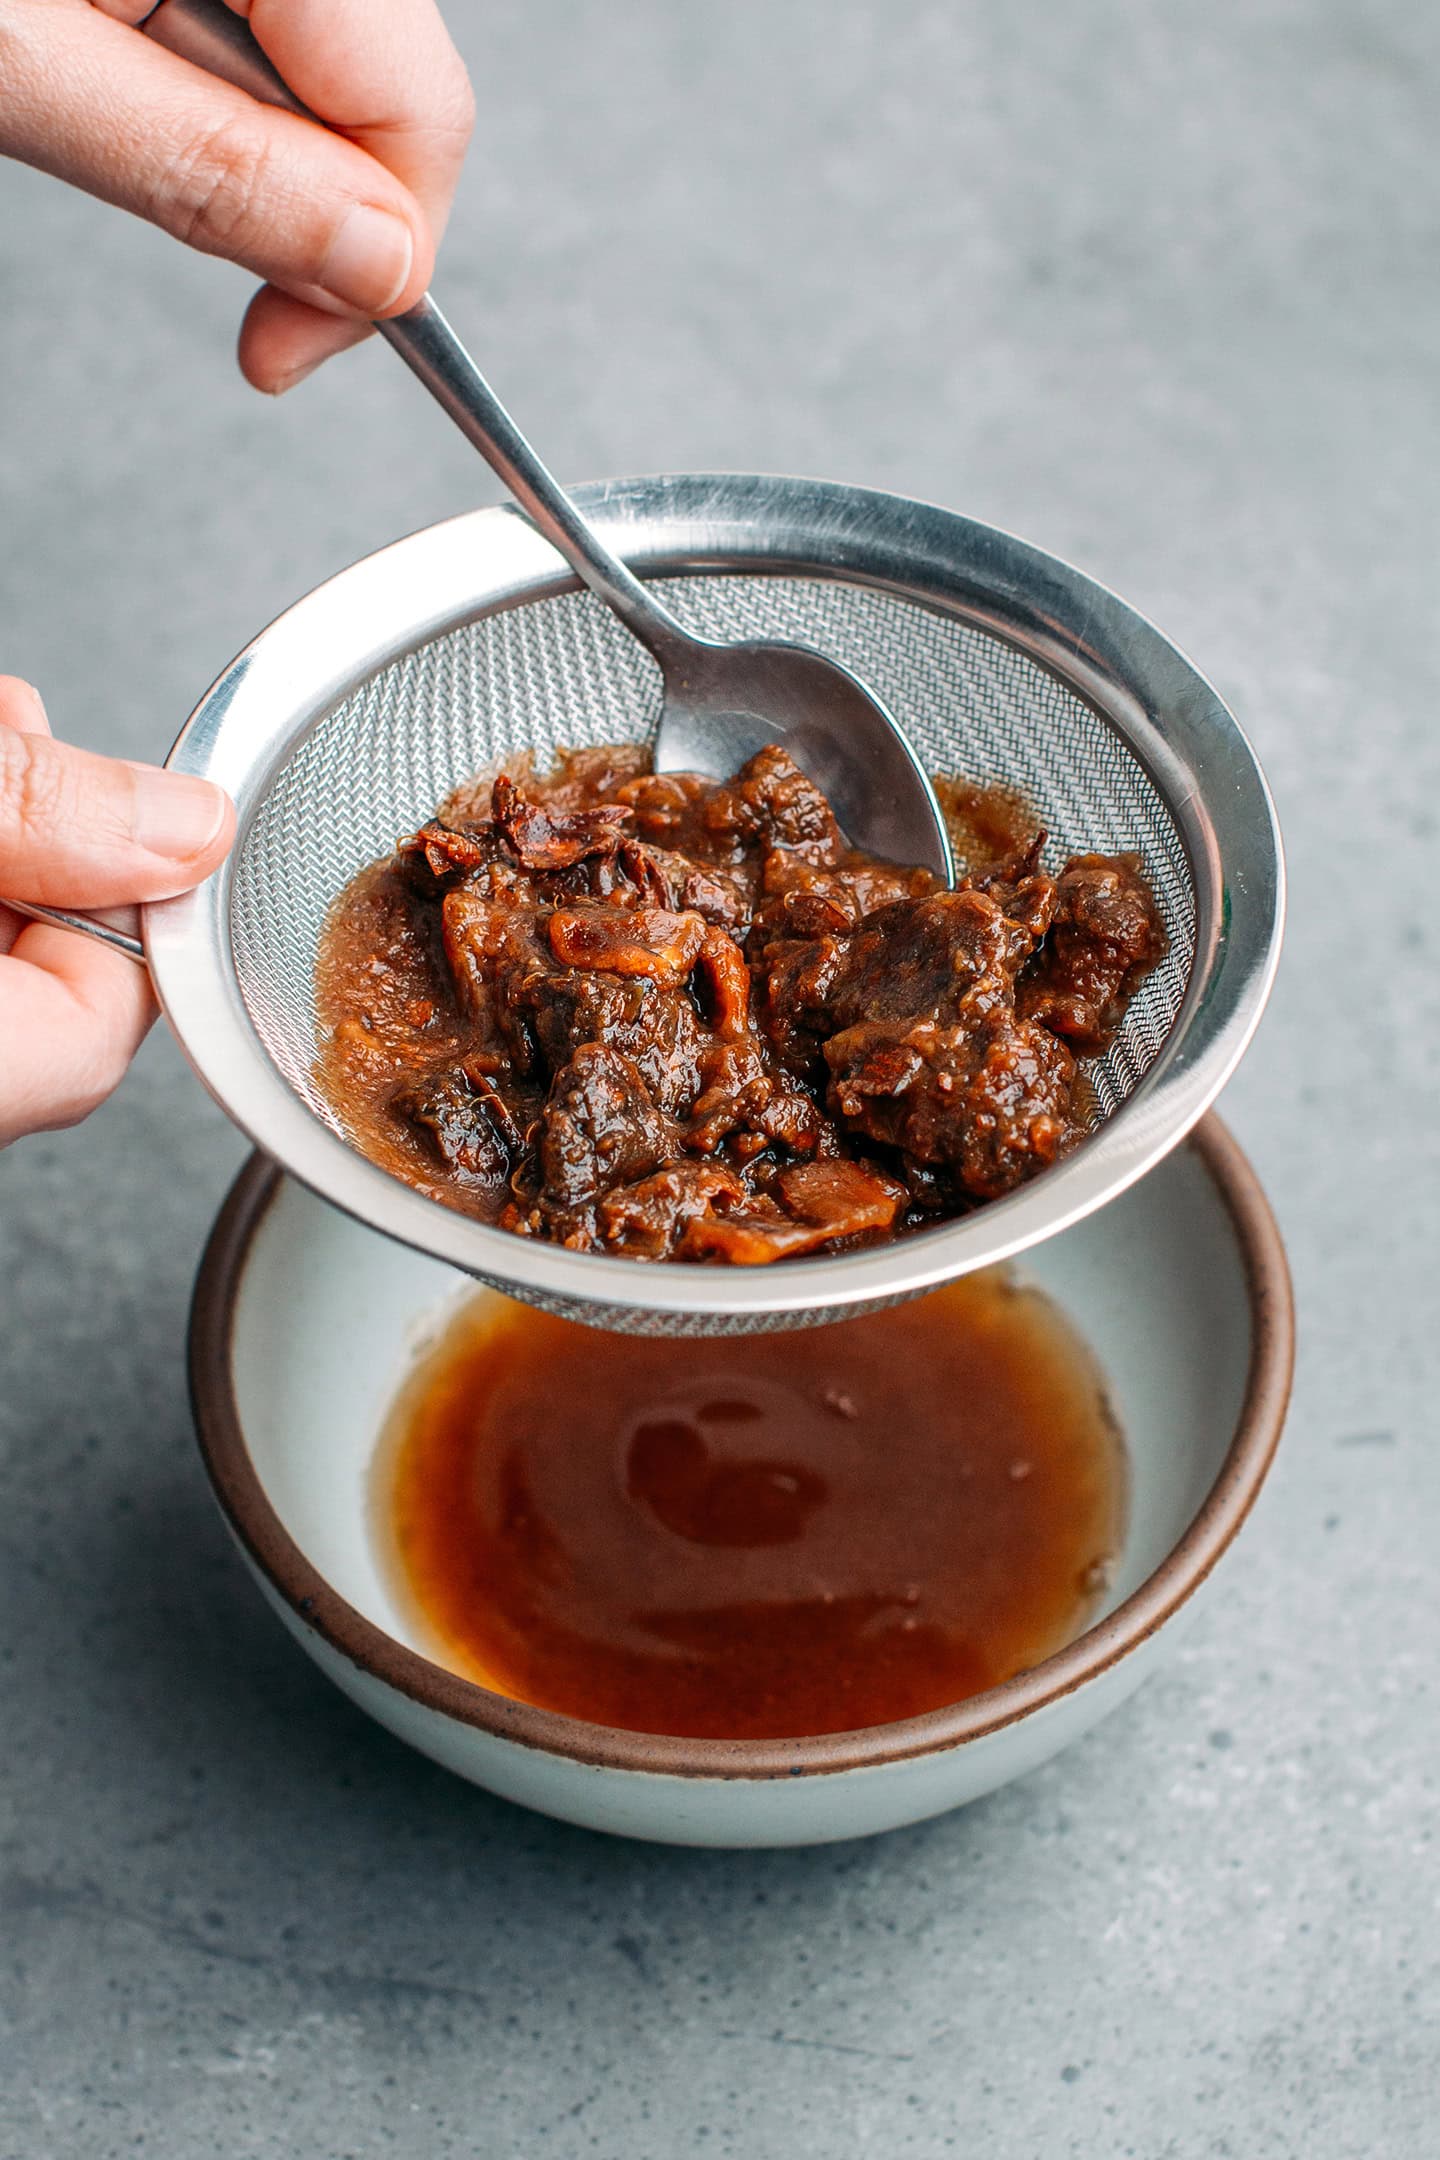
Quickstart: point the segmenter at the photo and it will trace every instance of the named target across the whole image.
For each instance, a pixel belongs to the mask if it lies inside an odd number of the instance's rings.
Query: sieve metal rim
[[[758,1270],[647,1264],[526,1241],[436,1205],[356,1154],[294,1094],[263,1048],[239,992],[228,938],[234,865],[274,774],[313,727],[378,670],[434,638],[504,608],[575,589],[575,579],[520,513],[507,505],[470,513],[412,534],[342,571],[289,608],[240,654],[197,705],[166,762],[223,784],[236,800],[240,835],[229,863],[195,892],[145,909],[142,932],[158,996],[188,1061],[229,1117],[294,1177],[367,1223],[520,1297],[743,1326],[747,1319],[831,1317],[908,1295],[1022,1251],[1114,1198],[1182,1139],[1220,1092],[1257,1026],[1277,964],[1284,905],[1284,861],[1270,792],[1244,734],[1212,686],[1148,620],[1080,571],[1010,535],[936,506],[841,484],[782,476],[683,474],[600,482],[574,492],[611,545],[642,575],[766,572],[863,584],[977,625],[1048,669],[1114,727],[1161,788],[1190,857],[1197,911],[1195,958],[1188,990],[1168,1039],[1133,1094],[1075,1156],[1002,1202],[889,1247]]]

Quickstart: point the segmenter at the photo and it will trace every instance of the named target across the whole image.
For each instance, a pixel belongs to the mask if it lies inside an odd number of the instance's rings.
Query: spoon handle
[[[664,667],[679,657],[693,639],[620,558],[611,552],[557,482],[481,374],[433,298],[427,293],[416,305],[399,316],[377,322],[376,327],[474,447],[478,449],[531,519],[591,591],[609,606]]]
[[[574,506],[487,383],[437,305],[428,294],[403,314],[377,323],[378,330],[473,445],[581,580],[607,604],[666,668],[696,641],[602,540]],[[243,21],[219,0],[161,0],[142,24],[145,34],[187,60],[257,98],[323,125],[284,84]]]

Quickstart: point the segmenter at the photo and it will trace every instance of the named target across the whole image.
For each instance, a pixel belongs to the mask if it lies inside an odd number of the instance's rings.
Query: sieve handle
[[[428,294],[404,314],[378,322],[377,329],[489,464],[540,530],[590,590],[615,611],[664,668],[683,661],[699,643],[602,541],[575,507],[486,382],[438,306]],[[142,22],[144,33],[183,58],[265,102],[324,125],[288,88],[239,16],[219,0],[162,0]]]
[[[90,937],[123,954],[143,967],[148,963],[139,934],[140,914],[136,907],[120,907],[87,913],[62,910],[5,897],[0,899],[0,906],[29,919]]]

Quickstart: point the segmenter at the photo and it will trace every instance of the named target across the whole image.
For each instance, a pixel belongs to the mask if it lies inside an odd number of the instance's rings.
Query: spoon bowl
[[[663,704],[652,759],[657,771],[690,771],[718,781],[730,778],[755,752],[770,744],[782,747],[827,798],[849,843],[886,860],[925,867],[947,886],[955,880],[948,832],[928,776],[907,737],[880,702],[849,669],[801,645],[752,641],[722,644],[692,638],[666,648]]]

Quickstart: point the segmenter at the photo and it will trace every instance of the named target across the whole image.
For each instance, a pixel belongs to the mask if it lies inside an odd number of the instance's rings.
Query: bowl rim
[[[338,1594],[295,1542],[270,1501],[246,1445],[234,1387],[233,1346],[239,1298],[256,1237],[285,1180],[281,1167],[255,1152],[238,1172],[215,1222],[197,1273],[188,1334],[189,1385],[201,1456],[222,1511],[244,1552],[291,1613],[343,1659],[425,1709],[493,1737],[595,1768],[701,1779],[800,1777],[870,1768],[940,1752],[982,1738],[1061,1700],[1141,1648],[1193,1595],[1229,1547],[1255,1504],[1278,1444],[1290,1396],[1295,1344],[1293,1293],[1282,1237],[1256,1173],[1225,1125],[1211,1112],[1181,1145],[1197,1154],[1232,1221],[1250,1301],[1251,1353],[1244,1396],[1232,1440],[1211,1489],[1179,1541],[1151,1575],[1112,1613],[1038,1665],[998,1686],[919,1717],[851,1731],[778,1740],[695,1739],[610,1728],[504,1697],[433,1662],[388,1634]]]

